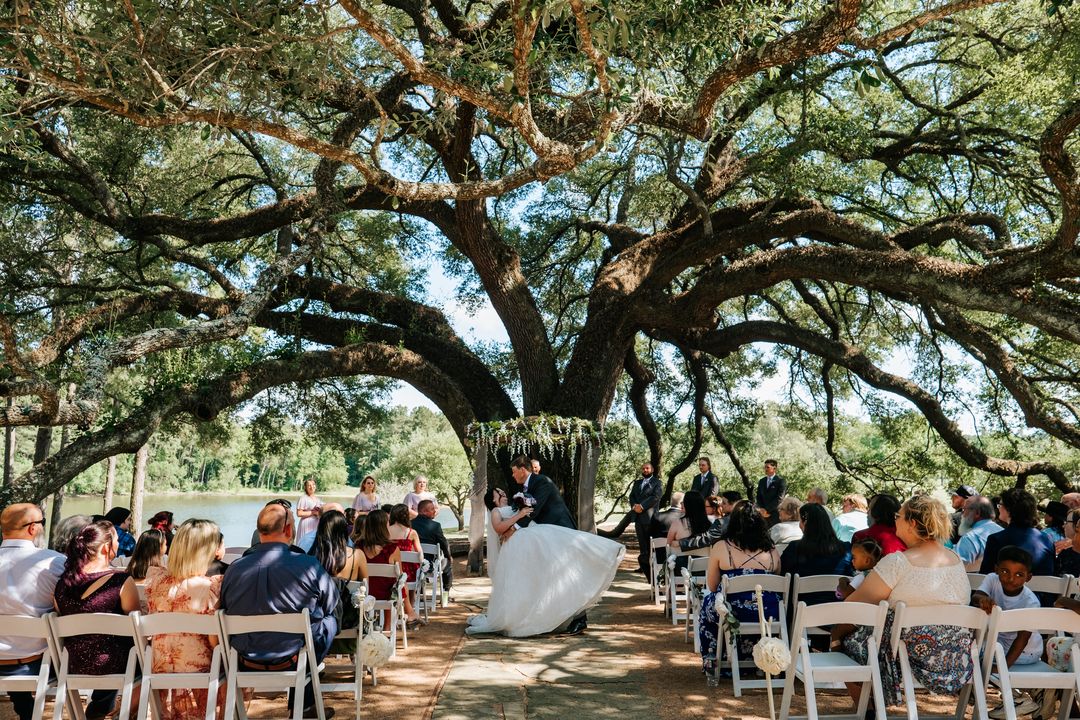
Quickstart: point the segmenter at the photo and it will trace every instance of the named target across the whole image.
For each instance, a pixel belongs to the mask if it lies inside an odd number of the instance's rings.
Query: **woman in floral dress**
[[[175,536],[166,568],[152,568],[147,584],[147,604],[150,613],[178,612],[213,615],[218,608],[222,575],[211,577],[204,576],[218,549],[220,533],[217,524],[207,520],[188,519],[180,526]],[[154,672],[206,672],[210,667],[216,637],[182,633],[155,636],[152,640]],[[208,691],[195,689],[158,690],[163,712],[163,720],[178,720],[205,716]],[[224,709],[225,689],[222,685],[217,700],[217,715],[222,716]]]
[[[861,584],[845,601],[876,604],[885,598],[892,609],[901,600],[911,607],[933,605],[968,605],[971,591],[964,564],[954,552],[943,547],[952,532],[947,510],[941,502],[928,496],[915,496],[905,502],[896,517],[896,535],[908,546],[905,551],[892,553],[882,558]],[[971,639],[970,631],[953,626],[934,626],[911,627],[904,632],[913,676],[933,693],[955,695],[971,679],[972,665],[968,650]],[[894,612],[890,609],[881,641],[878,660],[880,665],[886,706],[898,704],[903,699],[902,678],[897,659],[889,652]],[[867,641],[872,629],[864,626],[835,644],[859,663],[867,663]],[[858,707],[860,685],[849,684],[849,691]]]

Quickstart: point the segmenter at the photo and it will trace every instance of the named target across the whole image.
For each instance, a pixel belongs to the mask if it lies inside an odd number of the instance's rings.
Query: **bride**
[[[492,584],[487,613],[469,619],[468,634],[499,633],[513,637],[524,637],[552,632],[597,603],[612,581],[626,549],[621,544],[592,534],[552,524],[532,524],[524,528],[516,528],[514,523],[532,514],[532,508],[517,510],[510,506],[505,491],[492,487],[483,500],[490,512],[488,522],[488,573]]]

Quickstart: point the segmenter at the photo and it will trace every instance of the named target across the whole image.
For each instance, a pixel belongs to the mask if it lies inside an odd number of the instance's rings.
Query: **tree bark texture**
[[[131,522],[130,526],[132,533],[137,536],[142,530],[144,495],[149,446],[148,443],[141,446],[135,453],[130,500]]]

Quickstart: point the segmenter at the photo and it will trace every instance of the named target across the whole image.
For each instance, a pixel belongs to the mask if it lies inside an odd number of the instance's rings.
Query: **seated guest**
[[[800,524],[799,510],[802,504],[797,498],[790,496],[785,496],[777,506],[778,521],[770,530],[770,536],[775,544],[786,544],[801,538],[803,533]]]
[[[346,583],[366,580],[368,575],[366,561],[362,551],[348,546],[347,524],[343,513],[336,510],[326,511],[324,505],[324,511],[321,515],[314,543],[308,554],[316,558],[327,572],[333,576],[338,589],[339,599],[335,613],[339,620],[339,631],[358,627],[360,623],[360,612],[352,603],[352,592]],[[356,640],[335,641],[328,654],[351,654],[355,652]]]
[[[38,548],[36,542],[44,537],[45,515],[37,505],[24,503],[10,505],[0,513],[0,530],[3,536],[0,553],[0,615],[12,615],[40,617],[53,610],[53,595],[55,586],[63,571],[65,557],[55,551]],[[45,641],[16,637],[1,637],[0,642],[0,678],[38,675],[46,645]],[[30,692],[17,691],[9,693],[14,711],[20,720],[29,720],[33,717],[34,695]]]
[[[140,537],[126,569],[128,573],[137,586],[145,584],[150,568],[155,567],[163,567],[166,550],[165,534],[161,531],[152,529],[144,532]]]
[[[684,515],[671,526],[667,538],[668,546],[678,550],[679,540],[707,533],[712,525],[708,517],[704,498],[697,491],[689,491],[683,495],[683,505]],[[676,567],[680,569],[688,565],[689,556],[681,556],[676,559]]]
[[[844,496],[842,500],[842,513],[833,520],[833,527],[840,541],[850,542],[855,532],[868,528],[867,502],[864,496],[856,493],[852,493]]]
[[[676,491],[672,493],[670,504],[666,509],[661,510],[654,514],[651,526],[651,536],[654,538],[667,537],[668,531],[675,522],[684,515],[681,507],[685,493]]]
[[[345,509],[344,514],[346,525],[347,536],[351,538],[353,527],[355,523],[357,515],[355,508],[350,507]],[[350,539],[349,546],[352,546]]]
[[[445,562],[442,572],[442,586],[444,591],[449,591],[452,585],[452,557],[449,545],[442,526],[435,518],[436,514],[436,508],[434,503],[428,500],[423,500],[418,505],[418,516],[412,520],[412,528],[418,536],[421,544],[437,545],[441,548],[441,552]],[[434,563],[435,555],[425,554],[425,558]]]
[[[422,549],[418,535],[412,528],[409,507],[403,504],[393,506],[389,516],[389,533],[391,541],[403,552],[410,552],[421,553]],[[420,563],[402,561],[401,568],[410,583],[415,583],[420,566]],[[415,593],[409,592],[410,601],[414,600]]]
[[[336,578],[348,582],[366,580],[368,576],[365,557],[362,551],[348,546],[347,526],[342,512],[332,510],[323,513],[320,517],[320,522],[315,541],[308,554],[318,559],[326,571]]]
[[[215,577],[223,575],[229,566],[223,559],[226,553],[226,548],[223,535],[219,530],[218,537],[218,545],[215,551],[213,560],[210,563],[206,572],[206,577]]]
[[[134,551],[136,544],[136,540],[130,531],[130,526],[132,518],[131,513],[128,509],[121,507],[114,507],[107,512],[103,519],[107,520],[112,523],[117,534],[119,545],[119,556],[130,556]],[[66,547],[60,551],[65,553]]]
[[[318,528],[318,517],[315,522],[311,531],[296,540],[296,546],[305,553],[309,553],[313,546]],[[334,511],[344,514],[344,508],[340,503],[332,502],[321,504],[319,512],[322,513]]]
[[[780,558],[769,535],[766,521],[749,502],[737,504],[733,511],[725,539],[713,545],[709,557],[706,581],[708,592],[703,601],[700,613],[699,631],[703,669],[711,686],[718,682],[716,670],[717,645],[720,640],[719,624],[720,618],[715,604],[725,598],[735,615],[741,622],[757,622],[759,616],[754,592],[736,593],[722,599],[720,591],[722,577],[752,574],[774,574],[780,569]],[[765,618],[779,617],[779,594],[765,591],[763,598]],[[740,647],[739,654],[743,656],[745,649]]]
[[[64,570],[54,590],[54,604],[60,616],[87,613],[107,613],[125,615],[140,609],[137,586],[127,573],[113,569],[110,562],[117,556],[118,538],[111,522],[99,521],[87,525],[70,542]],[[118,636],[91,634],[65,638],[65,647],[69,654],[69,669],[71,673],[92,675],[121,674],[126,671],[129,651],[133,644],[132,639]],[[85,711],[87,720],[101,720],[114,709],[117,690],[94,690]]]
[[[151,567],[146,592],[148,613],[176,612],[212,615],[218,610],[223,575],[207,577],[205,573],[219,547],[221,534],[216,524],[208,520],[188,519],[177,529],[166,567]],[[153,672],[205,672],[210,669],[215,637],[184,633],[155,635],[153,641]],[[187,689],[157,690],[162,708],[161,720],[181,720],[206,716],[207,690]],[[218,717],[224,715],[225,688],[221,688],[216,701]]]
[[[829,575],[833,574],[850,575],[850,570],[847,561],[850,549],[849,543],[843,542],[837,537],[824,506],[812,503],[804,503],[799,510],[800,524],[803,534],[801,538],[788,544],[781,556],[781,574],[789,573],[798,574],[803,577],[817,575]],[[809,605],[836,600],[834,592],[822,592],[805,595],[800,598]]]
[[[820,505],[825,509],[831,524],[835,518],[832,512],[827,506],[828,500],[828,493],[824,488],[818,487],[814,487],[808,493],[806,503],[811,503]]]
[[[66,553],[67,546],[74,535],[93,520],[89,516],[80,514],[67,517],[60,521],[52,534],[52,539],[50,545],[51,549],[62,554]]]
[[[171,545],[175,529],[174,518],[174,514],[170,511],[160,511],[151,517],[148,523],[151,528],[159,530],[165,534],[167,551]]]
[[[1080,534],[1075,531],[1076,526],[1080,523],[1080,511],[1070,511],[1066,524],[1066,528],[1072,527],[1070,546],[1057,555],[1054,574],[1061,576],[1067,574],[1080,578]]]
[[[907,545],[907,550],[890,554],[882,558],[857,589],[844,601],[876,604],[887,599],[891,607],[902,601],[913,607],[933,605],[967,605],[971,595],[970,585],[962,563],[944,544],[951,536],[951,521],[944,505],[936,499],[924,495],[913,497],[905,502],[896,521],[897,536]],[[969,651],[971,636],[967,629],[945,626],[925,626],[905,631],[904,638],[908,644],[911,667],[915,678],[934,693],[956,695],[964,684],[970,680],[972,669]],[[897,659],[890,651],[892,616],[891,610],[879,648],[879,662],[886,706],[903,702],[902,681]],[[867,640],[873,628],[862,626],[839,643],[843,651],[860,663],[867,663]],[[857,706],[861,685],[849,684],[849,690]]]
[[[978,571],[984,574],[993,573],[997,563],[997,553],[1003,547],[1014,545],[1027,551],[1033,558],[1032,571],[1034,575],[1049,575],[1053,573],[1055,554],[1053,542],[1037,528],[1037,508],[1034,496],[1023,489],[1014,487],[1004,490],[998,508],[999,519],[1008,526],[1001,531],[993,534],[987,538],[982,562]]]
[[[338,592],[334,581],[315,558],[293,551],[290,545],[295,533],[293,516],[282,503],[271,502],[260,511],[257,526],[261,542],[231,564],[222,581],[220,607],[229,615],[252,615],[309,612],[315,654],[318,662],[323,660],[339,627],[334,612],[338,602]],[[269,632],[238,635],[230,643],[239,654],[239,664],[244,670],[269,671],[295,667],[297,654],[303,645],[303,637]],[[308,682],[303,697],[304,717],[315,717],[315,701],[312,687]],[[328,718],[332,715],[332,708],[326,708]],[[289,709],[295,700],[290,694]]]
[[[721,518],[724,514],[722,509],[723,507],[723,502],[720,496],[711,495],[704,498],[705,510],[707,516],[711,522]],[[690,492],[695,492],[691,490]]]
[[[1066,518],[1069,512],[1069,507],[1059,501],[1049,501],[1046,505],[1044,512],[1044,524],[1043,533],[1049,537],[1052,543],[1057,543],[1066,539],[1065,532],[1065,526]]]
[[[418,504],[423,500],[430,500],[436,504],[436,510],[438,510],[438,503],[435,494],[427,490],[429,483],[427,478],[423,475],[417,475],[414,481],[414,487],[413,491],[407,494],[401,503],[407,505],[410,520],[416,517],[418,513]]]
[[[400,548],[391,540],[389,532],[389,515],[380,509],[369,513],[363,525],[363,535],[357,539],[357,545],[364,554],[367,564],[401,564]],[[369,594],[379,600],[389,600],[391,591],[395,581],[388,577],[370,577],[368,583]],[[408,593],[403,592],[405,610],[409,621],[416,621],[419,616],[413,608]]]
[[[892,495],[885,493],[880,493],[871,497],[868,503],[868,515],[871,524],[867,529],[856,532],[852,537],[852,543],[864,539],[874,539],[880,547],[882,556],[905,550],[906,546],[899,538],[896,533],[895,517],[901,506],[899,500]]]
[[[740,495],[734,491],[725,491],[719,498],[719,508],[722,516],[716,519],[705,533],[679,539],[679,549],[683,551],[698,549],[704,547],[711,547],[724,537],[732,512],[737,505],[742,502]],[[706,499],[706,510],[708,513],[708,499]]]
[[[988,537],[1004,529],[994,521],[994,508],[990,499],[979,494],[966,499],[962,510],[963,514],[959,530],[961,537],[954,550],[965,565],[967,572],[980,572],[985,548]]]

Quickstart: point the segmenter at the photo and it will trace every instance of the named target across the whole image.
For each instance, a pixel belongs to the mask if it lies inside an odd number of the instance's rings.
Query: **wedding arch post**
[[[578,492],[577,513],[578,529],[588,532],[595,532],[596,528],[595,517],[595,485],[601,447],[598,438],[591,438],[578,449],[577,458]]]
[[[486,509],[483,503],[483,499],[487,486],[487,459],[488,447],[486,441],[481,440],[476,443],[474,451],[474,474],[472,487],[470,493],[470,505],[468,571],[469,575],[479,575],[483,573],[484,567],[485,527]]]

